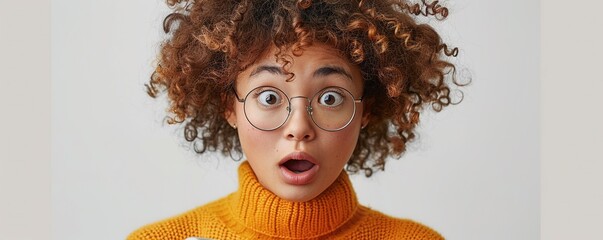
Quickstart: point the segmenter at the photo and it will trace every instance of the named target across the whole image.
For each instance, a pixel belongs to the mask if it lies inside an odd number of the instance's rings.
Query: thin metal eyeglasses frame
[[[287,110],[287,116],[283,122],[275,128],[269,129],[263,129],[256,126],[252,123],[247,115],[246,111],[244,110],[245,116],[248,122],[254,127],[259,130],[266,131],[272,131],[278,129],[286,123],[290,116],[292,111],[291,106],[291,100],[297,98],[305,98],[308,102],[306,107],[306,111],[309,115],[315,125],[324,131],[333,132],[339,131],[347,127],[353,120],[356,114],[356,103],[362,103],[363,97],[356,100],[351,92],[344,88],[336,86],[329,86],[322,89],[317,92],[310,98],[303,96],[296,96],[289,98],[285,92],[278,88],[269,86],[260,86],[251,90],[241,99],[238,95],[234,87],[231,88],[235,96],[237,101],[244,104],[244,108],[245,110],[245,102],[250,93],[252,93],[255,89],[265,87],[273,88],[277,89],[284,94],[286,98],[288,103]],[[316,96],[324,90],[330,88],[336,88],[341,89],[347,92],[352,98],[354,102],[354,108],[352,116],[348,122],[343,126],[337,129],[332,130],[326,129],[317,124],[312,115],[312,111],[311,102]]]

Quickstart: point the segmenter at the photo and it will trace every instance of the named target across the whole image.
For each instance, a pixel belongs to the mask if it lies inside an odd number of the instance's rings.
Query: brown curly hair
[[[183,0],[167,0],[173,12],[164,19],[163,27],[168,36],[161,46],[157,67],[146,87],[150,96],[155,97],[162,91],[167,91],[170,102],[168,124],[184,123],[184,135],[186,140],[193,143],[195,152],[220,151],[236,160],[233,154],[241,155],[241,148],[236,131],[228,125],[224,114],[233,105],[232,89],[237,75],[273,45],[277,50],[276,59],[283,64],[283,70],[288,64],[286,53],[288,49],[296,56],[314,42],[326,44],[338,50],[352,62],[360,67],[365,84],[364,97],[369,110],[370,118],[368,126],[362,130],[352,157],[347,164],[346,170],[353,173],[363,171],[368,178],[376,170],[383,170],[387,156],[393,156],[399,158],[406,148],[406,144],[415,137],[414,130],[424,105],[430,104],[436,112],[451,104],[450,88],[444,76],[451,75],[454,84],[461,86],[455,79],[455,65],[444,59],[458,54],[458,48],[449,49],[433,28],[425,24],[418,24],[414,18],[419,15],[432,16],[443,20],[448,14],[448,9],[439,5],[437,1],[412,4],[402,0],[235,0],[218,1],[214,0],[187,1]]]

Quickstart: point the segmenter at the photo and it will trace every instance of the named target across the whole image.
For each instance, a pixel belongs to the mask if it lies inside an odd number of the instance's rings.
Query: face
[[[282,72],[281,65],[276,62],[273,51],[260,58],[237,76],[236,83],[236,91],[239,98],[249,98],[246,103],[234,101],[233,111],[226,114],[227,119],[231,125],[236,125],[242,149],[259,181],[263,186],[281,198],[292,201],[301,202],[313,199],[330,186],[342,171],[345,164],[349,160],[357,142],[361,126],[367,119],[363,114],[363,106],[361,102],[355,103],[349,98],[343,99],[355,105],[356,111],[353,118],[345,128],[337,131],[325,131],[315,124],[306,109],[309,104],[308,100],[320,92],[325,94],[315,97],[313,101],[325,104],[339,104],[344,91],[336,92],[321,92],[324,88],[332,87],[349,91],[355,99],[360,99],[363,91],[363,82],[359,68],[340,55],[332,48],[322,45],[314,45],[305,49],[301,56],[293,56],[289,72],[295,74],[293,81],[286,82],[288,75]],[[292,109],[285,123],[276,129],[267,131],[256,128],[261,124],[272,119],[270,115],[250,116],[249,105],[263,106],[281,101],[286,106],[289,97]],[[282,90],[286,97],[279,97],[274,88]],[[247,117],[256,122],[253,126]],[[246,104],[248,116],[245,115]]]

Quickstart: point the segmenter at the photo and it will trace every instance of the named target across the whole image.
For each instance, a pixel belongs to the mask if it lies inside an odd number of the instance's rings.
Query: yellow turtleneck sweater
[[[215,239],[411,239],[415,240],[434,239],[443,239],[438,233],[423,225],[409,220],[392,218],[381,213],[360,205],[347,175],[344,171],[332,185],[316,198],[306,202],[292,202],[281,199],[263,187],[258,181],[248,162],[243,162],[239,168],[239,189],[226,197],[189,211],[178,216],[145,226],[132,233],[127,240],[183,240],[189,237],[195,237]]]

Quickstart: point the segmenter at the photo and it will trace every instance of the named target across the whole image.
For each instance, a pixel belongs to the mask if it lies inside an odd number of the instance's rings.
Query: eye
[[[336,91],[333,90],[329,90],[324,92],[320,95],[318,100],[319,104],[329,107],[335,107],[341,105],[344,99],[344,96],[340,93]]]
[[[274,90],[265,90],[261,92],[260,92],[257,97],[257,101],[262,105],[266,107],[270,107],[279,105],[281,103],[282,99],[282,98],[278,92]]]

